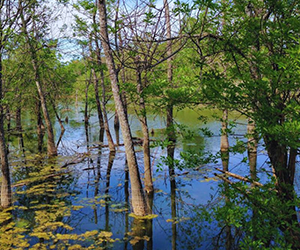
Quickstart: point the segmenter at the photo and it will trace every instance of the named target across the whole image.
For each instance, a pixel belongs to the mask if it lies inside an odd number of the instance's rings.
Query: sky
[[[81,57],[81,50],[76,41],[79,37],[74,36],[74,32],[72,28],[72,23],[73,25],[75,19],[73,15],[78,15],[83,17],[83,15],[74,9],[72,5],[78,1],[76,0],[70,0],[68,4],[64,5],[60,4],[57,4],[55,0],[50,0],[50,5],[54,10],[54,14],[58,17],[56,21],[51,24],[50,31],[49,35],[50,39],[58,39],[59,43],[59,46],[62,56],[61,60],[65,62]],[[124,3],[128,6],[132,8],[137,4],[144,3],[146,0],[119,0]],[[157,0],[154,5],[158,8],[163,8],[163,0]],[[171,9],[174,5],[174,0],[170,0],[169,5]]]

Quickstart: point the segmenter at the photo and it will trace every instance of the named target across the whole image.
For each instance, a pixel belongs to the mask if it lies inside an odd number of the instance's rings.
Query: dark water
[[[15,207],[12,212],[14,224],[10,228],[12,237],[17,234],[25,237],[18,242],[24,242],[24,247],[19,249],[35,248],[40,249],[116,249],[214,249],[220,229],[215,221],[208,222],[204,220],[203,209],[209,209],[215,204],[224,199],[218,195],[220,181],[214,177],[215,167],[221,167],[221,161],[205,165],[201,164],[193,169],[185,168],[175,170],[175,177],[170,179],[168,168],[163,160],[167,153],[166,148],[156,147],[151,149],[155,190],[154,197],[149,199],[149,206],[156,218],[139,221],[132,216],[131,211],[128,173],[125,163],[125,155],[124,148],[120,146],[114,156],[110,154],[108,148],[99,148],[99,130],[96,115],[91,116],[90,123],[87,133],[83,123],[83,115],[79,108],[73,108],[61,114],[69,117],[69,123],[64,125],[66,129],[59,146],[59,156],[55,162],[48,162],[36,154],[27,151],[25,158],[11,154],[11,159],[15,168],[13,175],[14,182],[24,182],[24,178],[30,181],[25,185],[15,188]],[[212,118],[210,112],[204,111],[183,110],[177,113],[176,121],[184,134],[192,133],[192,137],[184,138],[179,137],[175,152],[175,159],[180,160],[180,153],[190,150],[213,153],[219,152],[220,142],[220,122]],[[229,170],[242,175],[250,175],[247,162],[241,163],[242,159],[247,156],[246,152],[242,154],[230,154]],[[149,126],[154,132],[152,139],[158,140],[163,138],[163,129],[166,123],[161,115],[149,115]],[[239,123],[233,130],[234,135],[230,136],[230,145],[238,138],[244,140],[242,136],[246,133],[246,120],[242,118],[231,117]],[[141,137],[140,124],[132,114],[129,119],[134,137]],[[258,156],[258,167],[267,167],[265,163],[266,159],[265,153],[260,150]],[[141,148],[136,147],[138,162],[143,173],[143,157]],[[198,129],[208,127],[214,136],[205,138]],[[197,119],[201,113],[208,116],[209,120],[205,125]],[[113,118],[111,114],[111,131],[115,139],[115,132],[113,128]],[[12,148],[16,153],[18,146],[14,139],[10,139],[14,142]],[[60,131],[59,124],[55,124],[55,130]],[[31,145],[27,137],[24,144]],[[260,178],[264,181],[264,176],[258,171]],[[61,165],[69,165],[61,170]],[[26,228],[22,231],[18,232],[18,228]],[[103,144],[107,144],[105,136]],[[107,235],[103,232],[112,232]],[[5,245],[5,240],[0,244]],[[77,235],[83,235],[80,239]],[[90,236],[87,232],[92,232]]]

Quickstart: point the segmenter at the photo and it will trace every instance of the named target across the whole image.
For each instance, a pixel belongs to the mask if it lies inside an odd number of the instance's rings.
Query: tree
[[[91,71],[94,85],[95,97],[100,128],[100,135],[103,128],[104,128],[108,142],[109,147],[110,151],[115,151],[115,145],[110,131],[106,106],[108,100],[106,91],[105,76],[104,72],[105,66],[102,62],[101,47],[99,43],[99,21],[97,21],[97,1],[95,2],[78,1],[78,4],[74,5],[75,9],[85,16],[80,16],[76,15],[75,18],[76,25],[73,29],[76,31],[77,37],[81,37],[81,38],[88,42],[89,48],[89,55],[87,56],[89,63],[89,67]],[[101,95],[99,95],[99,81],[100,83],[101,91]]]
[[[3,86],[3,57],[6,45],[9,40],[16,25],[17,18],[19,17],[19,11],[18,7],[8,0],[1,0],[0,3],[0,146],[1,168],[2,175],[1,194],[1,206],[4,208],[11,206],[12,200],[11,184],[10,177],[10,173],[8,159],[7,145],[5,140],[4,123],[4,110],[3,103],[4,105]]]
[[[30,2],[26,7],[24,3],[20,3],[20,7],[22,26],[22,30],[26,39],[29,53],[30,53],[32,66],[34,70],[35,76],[35,82],[40,100],[43,114],[46,125],[48,139],[47,140],[47,151],[49,156],[57,156],[57,150],[54,139],[54,134],[50,117],[47,105],[46,98],[43,88],[42,83],[41,70],[41,66],[39,60],[38,53],[39,47],[46,46],[40,40],[41,36],[46,35],[40,32],[45,32],[45,27],[47,20],[43,20],[40,24],[38,19],[36,13],[39,3],[34,2]],[[42,9],[42,17],[45,17],[46,14],[43,12],[46,11]],[[42,25],[38,30],[38,24]],[[29,27],[31,28],[29,31]]]
[[[299,92],[300,88],[299,77],[299,28],[299,5],[298,1],[281,2],[277,1],[256,1],[235,1],[228,5],[222,2],[210,3],[209,8],[209,13],[211,20],[215,20],[213,24],[206,25],[206,33],[201,35],[208,37],[211,46],[200,48],[207,54],[200,54],[202,63],[206,63],[206,71],[201,78],[202,90],[208,100],[220,106],[226,104],[228,108],[236,110],[250,118],[255,122],[257,131],[263,139],[271,164],[275,171],[278,196],[285,207],[281,214],[287,225],[281,225],[281,230],[288,233],[290,242],[294,248],[298,248],[300,232],[292,226],[298,221],[295,210],[295,197],[294,188],[295,162],[300,141],[299,128]],[[224,62],[230,65],[225,74],[218,65],[218,59],[211,57],[222,53]],[[224,12],[225,24],[222,28],[222,34],[219,33],[219,24],[218,15],[219,11]]]
[[[136,158],[130,129],[123,103],[121,98],[116,69],[113,56],[108,34],[107,25],[107,20],[106,5],[105,0],[99,0],[98,5],[100,21],[100,36],[102,45],[105,55],[106,62],[110,77],[111,84],[116,108],[117,112],[120,122],[125,147],[125,151],[130,175],[132,196],[132,200],[133,210],[136,215],[146,215],[148,211],[146,202],[142,187],[141,181]]]

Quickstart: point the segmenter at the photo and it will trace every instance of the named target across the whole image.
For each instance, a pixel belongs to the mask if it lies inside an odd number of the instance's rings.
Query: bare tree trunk
[[[89,45],[91,61],[92,65],[91,71],[92,71],[94,87],[96,104],[97,106],[97,111],[99,123],[100,129],[103,129],[104,127],[104,123],[102,111],[99,95],[99,80],[96,73],[94,66],[94,55],[92,47],[92,37],[91,35]],[[96,13],[95,12],[93,16],[94,23],[95,25],[95,17]],[[100,59],[101,61],[101,58]]]
[[[95,97],[97,108],[98,119],[99,121],[100,129],[103,129],[104,127],[104,122],[102,110],[100,101],[99,96],[99,81],[98,79],[94,68],[92,68],[92,71],[94,83]]]
[[[167,64],[167,74],[168,82],[170,83],[170,87],[174,88],[173,84],[173,80],[172,57],[171,58],[172,52],[171,29],[170,16],[168,0],[164,0],[165,16],[166,22],[167,40],[168,38],[167,45],[167,57],[168,55]],[[172,101],[169,100],[169,102],[167,106],[167,136],[169,141],[173,143],[176,142],[173,120],[173,105]]]
[[[115,111],[114,122],[114,126],[115,130],[119,130],[120,126],[118,115],[116,109]]]
[[[37,127],[38,145],[38,152],[41,153],[43,149],[43,140],[45,132],[44,129],[44,125],[42,120],[41,111],[41,104],[40,100],[37,100],[36,106],[37,118]]]
[[[57,150],[54,139],[54,135],[51,121],[47,107],[46,101],[41,85],[40,86],[39,75],[37,71],[36,73],[36,84],[41,102],[42,112],[43,110],[44,119],[46,124],[47,136],[48,137],[47,142],[47,152],[49,156],[56,156],[57,154]],[[34,69],[37,70],[37,68]]]
[[[12,198],[11,183],[9,166],[7,152],[5,137],[4,126],[4,112],[2,104],[3,96],[3,79],[2,74],[3,70],[2,65],[2,47],[0,47],[0,147],[1,169],[2,176],[1,191],[1,205],[3,208],[7,208],[11,206],[12,204]]]
[[[17,96],[17,100],[18,102],[16,112],[16,129],[18,134],[19,142],[20,149],[23,155],[25,162],[25,152],[24,141],[23,137],[22,124],[21,109],[22,95],[19,93]],[[17,90],[18,92],[20,91],[18,90]]]
[[[228,110],[224,108],[223,113],[221,125],[221,144],[220,146],[221,152],[224,152],[229,150],[228,133],[227,131],[228,127]]]
[[[248,148],[248,157],[250,169],[251,178],[254,180],[258,177],[256,175],[257,157],[257,136],[255,130],[255,121],[250,118],[248,118],[247,130],[248,140],[247,146]]]
[[[105,128],[107,138],[110,151],[113,152],[115,151],[115,146],[110,130],[108,121],[108,117],[106,109],[106,94],[105,87],[104,74],[102,68],[101,71],[101,76],[102,94],[102,104],[103,108],[104,122],[104,130]]]
[[[97,63],[100,70],[100,78],[102,90],[102,95],[101,102],[103,110],[103,120],[104,118],[103,124],[106,134],[110,151],[113,152],[115,151],[115,145],[112,137],[111,134],[108,121],[108,117],[106,107],[106,95],[105,84],[105,80],[101,58],[101,52],[99,44],[97,40],[95,41],[96,45],[96,49]]]
[[[126,116],[126,118],[128,114],[127,109],[127,104],[126,91],[124,90],[122,90],[122,94],[121,95]],[[121,50],[120,48],[121,54],[121,60],[124,61],[125,55],[122,48],[123,46],[123,38],[120,32],[119,34],[120,46]],[[124,85],[126,81],[126,71],[124,67],[122,67],[120,71],[121,79],[121,80]]]
[[[89,79],[86,79],[85,97],[85,103],[84,114],[84,118],[85,126],[87,126],[89,122],[88,106],[88,93],[89,87],[91,83],[91,75]]]
[[[150,145],[149,130],[148,128],[146,112],[145,101],[143,95],[143,89],[144,89],[141,76],[141,71],[138,60],[137,63],[137,91],[139,95],[139,112],[138,117],[141,124],[143,135],[143,144],[144,166],[144,177],[145,189],[147,193],[149,193],[153,192],[153,185],[152,174],[151,166]]]
[[[54,102],[52,98],[50,96],[49,99],[51,103],[53,109],[56,117],[60,125],[62,133],[66,130],[65,129],[63,125],[63,123],[58,113]]]
[[[101,40],[105,55],[111,82],[112,90],[119,119],[123,136],[123,139],[125,147],[125,151],[130,175],[132,196],[132,203],[134,214],[142,216],[148,214],[148,210],[141,182],[140,175],[135,154],[130,128],[120,94],[116,70],[114,60],[110,46],[107,27],[107,20],[106,7],[105,0],[99,0],[98,5],[100,20],[100,30]]]

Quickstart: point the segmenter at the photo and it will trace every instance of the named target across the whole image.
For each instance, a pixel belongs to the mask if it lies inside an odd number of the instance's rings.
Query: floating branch
[[[224,173],[224,174],[237,179],[247,182],[254,184],[254,185],[262,187],[264,185],[258,182],[247,178],[236,174],[232,173],[228,171],[223,170],[218,168],[215,169],[223,173]]]

